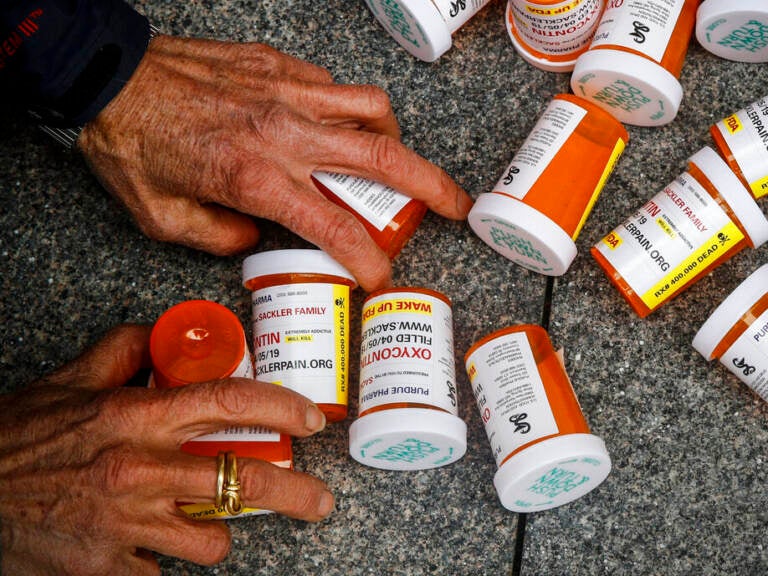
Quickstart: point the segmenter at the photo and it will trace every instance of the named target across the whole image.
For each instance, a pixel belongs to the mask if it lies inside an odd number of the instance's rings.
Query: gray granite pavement
[[[702,50],[693,40],[681,79],[686,94],[677,120],[660,128],[629,128],[630,142],[577,242],[580,253],[569,272],[555,282],[549,330],[556,346],[565,348],[565,361],[592,431],[606,440],[615,470],[598,490],[560,509],[528,515],[521,574],[551,576],[768,574],[768,470],[768,407],[716,363],[707,364],[689,344],[710,311],[753,270],[768,260],[768,246],[740,255],[644,321],[635,316],[587,253],[591,246],[685,168],[686,158],[710,142],[707,130],[711,123],[766,94],[768,67],[722,61]],[[177,575],[511,575],[518,517],[500,507],[492,483],[495,467],[463,368],[463,353],[481,336],[508,325],[541,321],[547,280],[505,261],[476,238],[467,226],[429,214],[395,263],[395,283],[439,289],[453,299],[460,412],[468,426],[468,452],[462,460],[444,469],[411,473],[384,472],[361,466],[347,456],[347,428],[357,405],[353,399],[350,419],[296,445],[296,467],[322,477],[337,495],[337,510],[328,520],[313,526],[274,515],[231,521],[234,541],[230,557],[212,569],[162,557],[164,573]],[[68,360],[118,322],[151,322],[171,304],[190,298],[210,298],[231,307],[248,326],[250,302],[240,283],[241,258],[217,258],[146,239],[94,180],[81,160],[55,148],[43,135],[16,120],[0,116],[0,277],[4,326],[0,358],[4,388],[16,388]],[[473,196],[489,191],[553,95],[568,90],[568,75],[535,70],[516,55],[503,27],[503,1],[492,2],[454,37],[454,47],[435,64],[420,63],[401,49],[381,30],[361,0],[201,1],[142,0],[135,3],[163,32],[265,43],[328,68],[339,82],[379,84],[390,93],[407,144],[454,176]],[[261,250],[307,244],[278,226],[264,222]],[[357,328],[363,295],[358,289],[354,297],[352,325]]]

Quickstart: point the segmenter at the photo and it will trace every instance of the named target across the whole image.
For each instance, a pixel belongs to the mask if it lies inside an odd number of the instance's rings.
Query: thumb
[[[48,385],[78,387],[96,390],[122,386],[142,368],[150,368],[149,345],[151,326],[124,324],[111,330],[98,342],[74,360],[39,382]]]

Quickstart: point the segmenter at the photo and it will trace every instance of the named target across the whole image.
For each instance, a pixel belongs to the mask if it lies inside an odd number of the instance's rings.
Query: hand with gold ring
[[[176,388],[154,389],[121,386],[143,366],[148,366],[149,327],[126,325],[114,330],[85,354],[47,377],[16,393],[0,395],[0,523],[2,531],[2,574],[102,574],[138,576],[159,573],[153,551],[209,566],[223,560],[232,543],[226,522],[201,522],[190,519],[177,509],[177,500],[209,502],[215,497],[219,474],[213,459],[183,453],[178,447],[194,437],[232,426],[260,425],[303,438],[324,428],[323,413],[306,398],[281,387],[238,378]],[[222,466],[221,495],[233,512],[241,506],[261,508],[308,521],[320,521],[332,511],[335,501],[323,482],[312,476],[243,457]]]

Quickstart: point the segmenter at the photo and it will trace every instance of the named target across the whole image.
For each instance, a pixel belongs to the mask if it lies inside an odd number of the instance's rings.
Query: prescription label
[[[768,98],[763,98],[732,115],[718,122],[715,126],[724,139],[745,179],[748,183],[754,196],[760,198],[768,195]]]
[[[684,172],[634,214],[596,245],[597,249],[650,309],[654,309],[678,292],[711,266],[744,238],[743,234],[716,201],[688,172]]]
[[[598,23],[603,4],[603,0],[569,0],[544,4],[540,2],[530,2],[517,0],[509,3],[509,24],[525,43],[541,53],[551,56],[566,56],[579,53],[587,49]]]
[[[495,339],[482,346],[472,353],[467,360],[467,371],[473,391],[497,465],[513,452],[530,443],[548,436],[556,435],[559,431],[526,334],[522,333],[511,333]]]
[[[362,217],[380,231],[384,230],[387,226],[411,199],[390,187],[378,182],[344,174],[320,172],[313,172],[313,177]]]
[[[721,362],[736,376],[764,399],[768,401],[768,310],[765,310],[720,358]]]
[[[561,148],[574,132],[587,113],[585,109],[567,100],[554,99],[550,103],[521,147],[514,156],[505,173],[496,184],[494,191],[501,192],[522,201],[534,184],[547,168]]]
[[[451,31],[456,31],[478,12],[482,8],[491,1],[489,0],[433,0],[433,3],[437,8]]]
[[[264,288],[252,292],[253,310],[253,335],[256,378],[261,381],[278,383],[306,396],[316,403],[347,404],[348,389],[349,287],[344,285],[317,283],[298,283]]]
[[[685,3],[685,0],[625,0],[621,2],[608,1],[589,48],[605,45],[615,45],[639,51],[660,64]]]
[[[395,403],[408,403],[428,405],[444,410],[454,415],[458,414],[451,308],[444,300],[427,294],[399,292],[387,293],[369,298],[364,305],[363,312],[360,363],[360,413],[379,406]]]

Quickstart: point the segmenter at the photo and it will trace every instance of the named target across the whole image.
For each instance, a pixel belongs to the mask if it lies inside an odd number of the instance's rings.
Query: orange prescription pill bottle
[[[401,46],[414,56],[424,61],[431,62],[435,61],[451,47],[453,34],[491,0],[366,0],[366,4],[380,23]]]
[[[753,198],[720,156],[709,147],[705,147],[689,159],[688,169],[599,242],[590,250],[593,256],[612,282],[639,316],[644,317],[747,246],[757,248],[768,240],[768,222]]]
[[[698,9],[696,24],[696,38],[705,49],[722,58],[742,62],[768,62],[768,3],[762,0],[705,0]]]
[[[189,300],[171,307],[156,322],[150,335],[150,353],[153,367],[152,382],[158,388],[176,387],[230,377],[254,378],[254,372],[242,325],[236,315],[223,305],[205,300]],[[293,468],[291,437],[260,427],[233,427],[214,433],[200,436],[182,445],[182,450],[191,454],[215,457],[220,451],[234,451],[237,456],[264,460],[285,468]],[[229,517],[223,506],[217,507],[211,503],[179,503],[180,508],[192,518],[209,519]],[[251,515],[269,512],[261,509],[245,508],[241,514]]]
[[[595,102],[624,123],[641,126],[656,126],[670,123],[677,114],[683,95],[682,87],[678,81],[694,26],[699,0],[608,0],[607,4],[588,50],[578,57],[570,80],[573,92]]]
[[[556,354],[546,331],[536,325],[521,325],[500,330],[489,335],[474,344],[465,355],[465,366],[498,469],[494,477],[494,484],[503,507],[516,512],[534,512],[553,508],[575,500],[597,487],[611,472],[611,460],[602,439],[591,434],[565,369]]]
[[[447,465],[460,459],[466,451],[466,425],[458,415],[458,402],[456,386],[451,302],[445,295],[432,290],[420,288],[395,288],[377,291],[369,295],[363,304],[360,365],[359,416],[351,425],[349,433],[349,454],[359,462],[373,467],[390,470],[417,470]]]
[[[621,124],[594,104],[569,94],[555,96],[492,191],[480,195],[469,214],[468,220],[471,227],[480,238],[500,254],[526,268],[547,275],[558,276],[566,272],[577,253],[575,241],[628,140],[628,133]]]
[[[768,263],[754,272],[746,279],[718,306],[697,333],[693,341],[694,348],[708,360],[719,359],[722,364],[763,399],[768,401]]]
[[[408,197],[381,183],[349,175],[316,171],[312,176],[314,183],[323,194],[337,204],[353,213],[364,225],[369,234],[381,249],[392,259],[398,254],[417,229],[425,214],[427,209],[423,202]]]
[[[768,195],[768,127],[768,97],[764,97],[711,126],[710,133],[719,151],[733,171],[757,199]]]
[[[282,385],[302,394],[317,404],[330,423],[342,420],[347,416],[348,396],[348,381],[349,311],[350,289],[356,286],[355,277],[323,251],[312,249],[289,249],[263,252],[247,257],[243,263],[243,284],[252,294],[253,344],[257,379]]]
[[[577,57],[588,48],[605,4],[605,0],[508,0],[505,17],[507,31],[516,50],[525,61],[541,69],[552,72],[568,72],[573,70]]]

